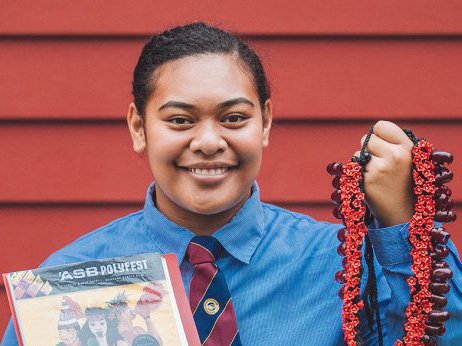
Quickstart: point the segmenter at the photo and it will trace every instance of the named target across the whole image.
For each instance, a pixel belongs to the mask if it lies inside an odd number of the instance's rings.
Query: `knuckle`
[[[387,122],[388,121],[383,120],[379,120],[379,122],[378,120],[374,126],[374,129],[377,129],[375,128],[379,129],[383,127]]]
[[[411,152],[411,151],[414,145],[412,141],[411,141],[408,137],[405,144],[404,144],[406,149],[410,154]]]
[[[385,162],[381,162],[376,165],[375,174],[377,176],[381,176],[386,174],[390,169],[390,165]]]
[[[371,168],[367,170],[367,174],[365,174],[365,183],[369,185],[372,185],[379,184],[380,181],[383,180],[383,176],[386,175],[389,170],[387,164],[383,162],[376,162]]]
[[[385,120],[380,120],[376,123],[380,124],[380,126],[396,125],[393,122]]]
[[[392,151],[392,156],[391,154],[392,161],[396,164],[401,164],[399,165],[408,164],[411,160],[411,153],[403,147],[399,147]]]

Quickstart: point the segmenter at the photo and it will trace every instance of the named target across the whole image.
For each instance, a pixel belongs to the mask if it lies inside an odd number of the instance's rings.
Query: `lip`
[[[218,168],[233,168],[237,166],[236,164],[233,164],[221,162],[196,162],[198,163],[189,164],[185,164],[179,165],[179,167],[187,169],[196,168],[203,168],[207,169]]]
[[[191,178],[198,183],[202,184],[211,185],[218,184],[224,181],[229,175],[233,173],[234,169],[238,166],[221,163],[206,163],[208,164],[201,163],[180,167],[182,171],[183,171]],[[221,174],[211,175],[207,175],[199,174],[195,173],[190,170],[192,168],[205,168],[209,169],[218,168],[229,168],[227,171]]]

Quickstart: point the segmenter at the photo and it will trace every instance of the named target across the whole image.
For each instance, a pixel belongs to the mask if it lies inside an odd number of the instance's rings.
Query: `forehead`
[[[159,102],[172,99],[192,102],[204,100],[220,102],[230,99],[240,97],[245,97],[254,101],[258,102],[258,97],[250,72],[246,70],[242,62],[236,57],[232,55],[222,54],[207,54],[205,55],[192,56],[165,63],[156,71],[154,92],[150,99]]]
[[[92,315],[88,317],[88,320],[92,322],[96,321],[105,320],[105,316],[103,314],[99,314],[97,315]]]

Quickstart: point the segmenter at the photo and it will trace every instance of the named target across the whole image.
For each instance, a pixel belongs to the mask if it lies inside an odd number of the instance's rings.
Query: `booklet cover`
[[[33,270],[28,270],[3,274],[8,297],[20,345],[61,346],[113,346],[201,345],[186,296],[175,255],[161,255],[153,253],[76,263]]]

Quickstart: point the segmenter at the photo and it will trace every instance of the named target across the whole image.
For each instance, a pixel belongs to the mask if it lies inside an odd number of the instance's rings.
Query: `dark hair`
[[[270,96],[270,90],[261,61],[257,54],[238,37],[220,29],[200,22],[178,26],[152,37],[144,47],[134,71],[132,90],[135,105],[139,114],[144,118],[146,104],[154,88],[153,74],[158,67],[167,62],[190,56],[204,54],[234,54],[240,59],[251,74],[258,94],[261,108]]]
[[[77,333],[80,333],[81,328],[78,322],[76,320],[75,322],[68,325],[58,325],[58,330],[70,329],[72,328],[76,329]]]

